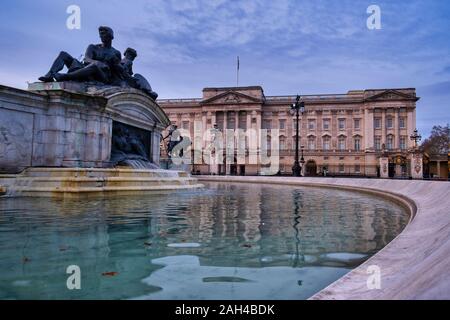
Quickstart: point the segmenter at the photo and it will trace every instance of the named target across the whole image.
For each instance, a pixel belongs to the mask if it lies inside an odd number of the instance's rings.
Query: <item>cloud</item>
[[[324,93],[342,93],[352,89],[396,87],[417,87],[421,99],[418,104],[418,120],[450,118],[442,100],[448,90],[450,67],[450,43],[448,39],[450,4],[446,1],[405,0],[401,1],[377,0],[382,16],[382,30],[371,31],[366,28],[367,7],[374,2],[347,0],[276,0],[136,0],[127,2],[122,0],[77,0],[82,16],[82,30],[70,31],[65,28],[66,9],[73,1],[38,0],[34,1],[17,0],[2,2],[2,18],[0,22],[0,46],[8,49],[0,51],[0,83],[22,87],[45,72],[58,52],[64,50],[78,57],[89,43],[98,43],[97,26],[110,25],[115,31],[114,46],[121,51],[130,46],[139,51],[134,70],[150,78],[152,85],[162,98],[200,96],[202,87],[236,85],[236,55],[241,57],[240,84],[245,85],[262,84],[267,94]]]
[[[446,66],[448,67],[445,67],[440,71],[435,74],[439,75],[450,75],[450,66]]]
[[[443,82],[433,83],[433,84],[420,87],[419,89],[420,89],[421,94],[431,95],[438,96],[450,96],[450,81],[445,81]]]

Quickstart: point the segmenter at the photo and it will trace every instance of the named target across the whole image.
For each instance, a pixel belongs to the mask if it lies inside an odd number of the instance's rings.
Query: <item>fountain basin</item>
[[[396,236],[408,222],[409,216],[405,210],[392,201],[351,191],[281,185],[243,184],[208,182],[205,188],[174,191],[168,194],[59,201],[50,198],[45,200],[28,197],[18,200],[6,197],[0,198],[0,269],[4,271],[0,278],[0,299],[179,299],[184,300],[221,299],[305,299],[347,273],[382,248]],[[68,265],[78,265],[82,273],[82,290],[66,290],[67,275],[65,271]]]
[[[448,241],[450,232],[450,182],[406,180],[378,179],[320,178],[304,177],[300,178],[288,177],[227,177],[199,176],[199,181],[218,181],[230,183],[243,182],[247,183],[292,186],[304,186],[351,190],[378,195],[401,204],[409,212],[411,217],[409,223],[397,237],[385,247],[358,267],[316,294],[309,299],[346,300],[364,299],[368,300],[379,299],[383,300],[398,299],[450,299],[450,242]],[[377,266],[381,271],[381,288],[373,289],[366,286],[369,275],[370,266]]]

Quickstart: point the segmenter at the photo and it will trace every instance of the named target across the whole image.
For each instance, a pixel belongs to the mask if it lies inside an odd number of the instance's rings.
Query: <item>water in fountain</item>
[[[138,170],[147,169],[159,169],[159,167],[155,164],[148,161],[137,159],[129,159],[124,161],[124,164],[134,169],[140,169]]]

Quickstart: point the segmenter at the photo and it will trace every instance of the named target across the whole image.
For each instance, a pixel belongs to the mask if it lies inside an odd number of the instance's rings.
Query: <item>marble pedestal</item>
[[[0,173],[17,173],[28,167],[68,167],[91,168],[107,168],[113,166],[110,161],[113,123],[117,122],[150,132],[149,153],[151,162],[159,165],[161,132],[170,124],[168,117],[153,99],[136,89],[106,86],[102,87],[72,82],[53,82],[51,83],[32,83],[27,91],[0,85]]]

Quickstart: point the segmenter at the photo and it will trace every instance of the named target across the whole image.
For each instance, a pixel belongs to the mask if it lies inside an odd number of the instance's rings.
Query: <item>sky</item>
[[[115,0],[2,0],[0,15],[0,84],[21,88],[46,73],[55,56],[63,50],[79,58],[90,43],[99,43],[97,27],[101,25],[111,26],[115,31],[114,47],[123,52],[128,47],[136,48],[138,54],[133,69],[147,77],[160,98],[188,98],[201,97],[203,87],[236,86],[236,59],[240,57],[239,86],[261,85],[266,95],[281,95],[345,93],[349,90],[414,87],[421,98],[417,104],[417,127],[424,137],[429,134],[433,125],[445,125],[450,122],[450,0],[338,0],[135,0],[131,1]],[[380,7],[381,29],[368,29],[366,22],[370,15],[366,10],[371,4]],[[71,4],[80,7],[80,29],[68,29],[66,22],[70,15],[66,10]]]

